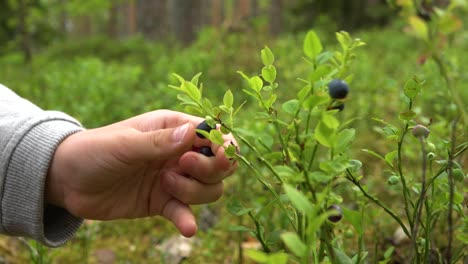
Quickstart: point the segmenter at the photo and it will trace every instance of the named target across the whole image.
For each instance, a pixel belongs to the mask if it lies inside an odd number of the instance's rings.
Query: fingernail
[[[176,143],[180,143],[184,138],[188,128],[189,124],[187,123],[175,129],[175,131],[173,133],[173,141]]]

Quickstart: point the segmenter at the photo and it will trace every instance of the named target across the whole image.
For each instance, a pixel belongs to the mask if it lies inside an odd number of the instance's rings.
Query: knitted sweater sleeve
[[[65,210],[45,203],[44,199],[45,181],[54,152],[61,141],[71,134],[83,130],[82,126],[73,118],[63,113],[54,111],[45,111],[17,95],[12,91],[0,84],[0,233],[15,236],[23,236],[37,240],[51,247],[57,247],[68,241],[74,234],[82,223],[82,219],[75,217]]]

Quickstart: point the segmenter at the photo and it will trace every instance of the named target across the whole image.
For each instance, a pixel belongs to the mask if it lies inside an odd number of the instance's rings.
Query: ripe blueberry
[[[423,137],[426,138],[429,136],[430,130],[426,127],[422,125],[417,125],[413,127],[412,132],[413,136],[415,136],[417,138]]]
[[[348,87],[347,83],[342,80],[338,79],[334,79],[328,84],[329,92],[330,97],[334,99],[345,99],[349,91],[349,87]]]
[[[202,147],[201,147],[199,152],[204,155],[208,157],[210,157],[215,156],[210,147],[206,146]]]
[[[213,128],[214,130],[214,128],[207,124],[206,120],[202,122],[196,127],[196,129],[203,130],[209,133]],[[196,132],[196,135],[201,138],[205,138],[205,136],[198,132]]]
[[[335,223],[341,220],[343,216],[343,213],[341,207],[337,205],[331,205],[328,209],[329,211],[333,211],[333,214],[328,217],[328,220]]]

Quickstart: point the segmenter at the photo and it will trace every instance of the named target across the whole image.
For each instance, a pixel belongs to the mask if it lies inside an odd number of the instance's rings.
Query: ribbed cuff
[[[76,124],[67,120],[55,119],[39,123],[26,133],[14,151],[7,170],[4,186],[2,204],[2,224],[5,231],[11,235],[30,237],[41,242],[50,247],[57,247],[71,239],[81,224],[83,220],[73,216],[64,209],[48,205],[45,209],[44,195],[46,175],[54,153],[60,142],[70,135],[83,129]]]

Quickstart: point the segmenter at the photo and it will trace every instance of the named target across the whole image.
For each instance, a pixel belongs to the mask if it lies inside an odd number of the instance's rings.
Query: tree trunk
[[[216,28],[218,28],[221,26],[223,18],[223,6],[224,2],[221,0],[212,0],[211,9],[211,25]]]
[[[137,0],[137,19],[138,31],[143,33],[146,38],[155,40],[156,39],[162,39],[166,36],[167,32],[167,17],[166,13],[167,7],[167,0]]]
[[[282,0],[272,0],[271,3],[269,11],[269,15],[270,33],[271,35],[275,36],[279,35],[282,31],[283,27],[282,8]]]
[[[32,58],[31,41],[29,31],[28,31],[26,23],[28,14],[28,4],[25,2],[28,0],[19,0],[18,3],[18,33],[20,40],[20,46],[24,55],[25,60],[26,62],[30,62]]]
[[[128,3],[127,8],[127,32],[129,36],[135,34],[136,30],[136,9],[134,0],[130,0]]]
[[[168,0],[169,17],[170,27],[172,32],[176,38],[186,45],[192,42],[195,38],[195,32],[196,28],[194,16],[195,10],[199,5],[199,0],[189,0],[191,1],[183,0]]]
[[[109,11],[109,17],[107,31],[109,37],[112,38],[116,38],[118,34],[118,28],[117,30],[118,22],[118,8],[117,4],[113,3],[112,3],[110,8]]]

